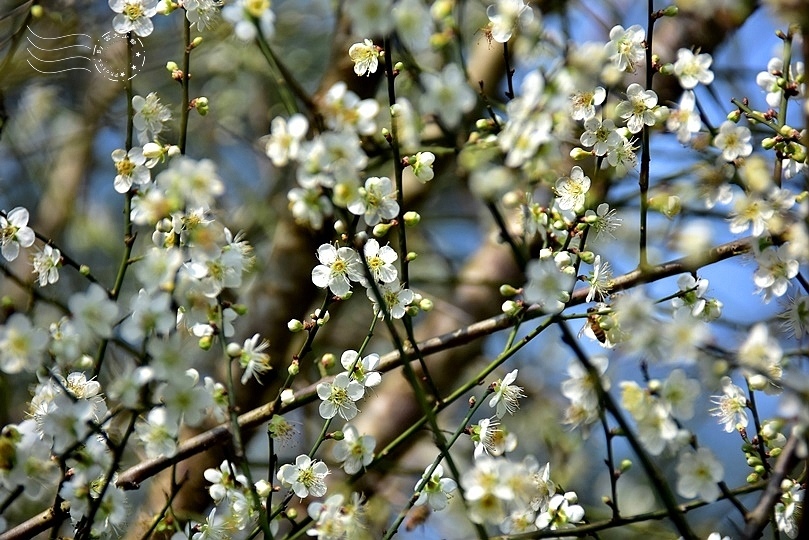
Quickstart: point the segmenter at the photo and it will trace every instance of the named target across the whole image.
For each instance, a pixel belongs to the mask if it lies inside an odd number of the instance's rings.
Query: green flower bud
[[[206,351],[210,350],[213,344],[213,336],[209,335],[201,337],[198,342],[200,349]]]
[[[751,474],[747,476],[746,481],[751,484],[758,482],[760,478],[758,474],[754,473],[751,473]]]
[[[344,434],[342,431],[339,430],[334,432],[330,435],[330,438],[336,441],[340,441],[345,439]]]
[[[418,256],[419,255],[415,252],[410,251],[406,256],[406,260],[409,262],[411,262],[415,260]]]
[[[737,108],[736,110],[730,112],[727,116],[727,120],[729,120],[735,123],[736,123],[740,120],[742,112],[738,109]]]
[[[331,353],[325,353],[321,358],[321,365],[327,369],[333,367],[336,363],[336,356]]]
[[[592,151],[588,151],[578,147],[574,147],[570,152],[570,157],[575,161],[579,161],[587,158],[593,155]]]
[[[584,251],[579,253],[579,255],[582,261],[588,264],[592,264],[595,260],[595,255],[593,252],[589,251]]]
[[[628,459],[625,459],[620,462],[619,469],[622,473],[628,471],[632,466],[632,461]]]
[[[201,116],[207,115],[209,111],[209,102],[207,97],[202,96],[197,98],[193,99],[191,103],[192,105],[197,111]]]
[[[392,223],[380,223],[373,227],[372,233],[374,237],[380,238],[386,236],[392,226]]]
[[[418,304],[420,310],[425,312],[429,312],[430,311],[434,308],[434,304],[432,300],[427,298],[423,298]]]
[[[500,285],[499,291],[500,295],[504,297],[511,297],[519,294],[519,290],[507,284]]]
[[[304,327],[303,323],[299,320],[295,319],[291,319],[287,324],[289,331],[295,333],[300,331],[304,329]]]
[[[296,376],[299,372],[299,362],[295,359],[289,366],[287,370],[289,375],[292,376]]]
[[[407,211],[403,216],[404,222],[406,226],[412,227],[416,225],[420,222],[421,217],[419,213],[414,211]]]
[[[678,15],[679,10],[677,6],[675,5],[670,5],[662,10],[661,9],[661,14],[666,17],[674,17]]]

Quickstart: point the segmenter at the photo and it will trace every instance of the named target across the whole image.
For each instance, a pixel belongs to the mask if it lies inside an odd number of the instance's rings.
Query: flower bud
[[[196,98],[191,101],[190,105],[194,107],[201,116],[207,115],[209,111],[209,102],[207,97],[202,96]]]
[[[735,110],[730,112],[727,116],[727,120],[737,123],[740,120],[741,116],[741,110],[737,109]]]
[[[287,509],[284,513],[288,519],[294,522],[297,519],[298,515],[298,511],[294,508],[287,508]]]
[[[428,312],[432,310],[434,308],[434,304],[432,300],[427,298],[423,298],[418,304],[420,310],[424,312]]]
[[[392,226],[392,223],[380,223],[373,227],[372,233],[374,237],[380,238],[386,236]]]
[[[320,362],[322,366],[328,369],[334,366],[336,362],[336,356],[331,353],[325,353],[321,358]]]
[[[293,360],[291,364],[289,366],[287,370],[289,375],[292,376],[296,376],[299,372],[299,363],[297,360]]]
[[[293,393],[292,389],[287,388],[281,392],[281,402],[286,405],[292,404],[295,400],[294,391]]]
[[[509,316],[515,316],[519,314],[522,308],[522,304],[519,302],[511,300],[508,300],[503,303],[501,307],[501,311],[505,314]]]
[[[303,323],[299,320],[295,319],[291,319],[287,324],[289,331],[295,333],[300,331],[304,329],[304,327]]]
[[[148,159],[158,159],[162,157],[164,153],[164,150],[162,146],[156,143],[152,142],[147,142],[143,147],[143,155]]]
[[[238,343],[232,342],[227,345],[226,350],[227,355],[232,358],[239,357],[242,353],[242,347]]]
[[[757,475],[762,476],[766,473],[766,469],[763,464],[755,467],[754,470]]]
[[[782,452],[782,448],[774,448],[770,450],[769,455],[774,458],[776,458],[780,456]]]
[[[759,481],[759,475],[755,473],[751,473],[751,474],[747,476],[746,481],[751,484]]]
[[[176,145],[172,145],[168,147],[167,153],[168,157],[173,157],[177,156],[181,154],[181,152],[180,148]]]
[[[205,335],[207,336],[202,336],[199,340],[198,344],[201,350],[205,350],[206,351],[210,350],[213,344],[213,336],[209,335]]]
[[[90,275],[90,267],[87,265],[82,264],[79,269],[79,273],[84,276],[86,276]]]
[[[661,10],[661,12],[662,16],[667,17],[674,17],[678,15],[678,11],[679,11],[678,7],[675,5],[670,5]]]
[[[396,72],[400,72],[404,70],[404,64],[400,61],[394,64],[393,70]]]
[[[416,225],[420,222],[421,217],[419,213],[414,211],[408,211],[403,215],[404,222],[406,226],[412,227]]]
[[[592,264],[595,260],[595,255],[593,252],[589,251],[584,251],[579,253],[581,260],[587,264]]]
[[[168,61],[166,64],[166,68],[169,72],[173,73],[177,71],[180,69],[176,62],[172,61]]]
[[[44,14],[44,8],[40,5],[36,4],[32,6],[31,5],[30,11],[32,18],[38,19],[42,17]]]
[[[499,291],[500,295],[504,297],[511,297],[517,295],[520,291],[511,286],[512,285],[504,284],[500,286]]]
[[[409,262],[411,262],[415,260],[418,256],[419,255],[415,252],[411,251],[406,255],[406,260]]]
[[[632,466],[632,461],[628,459],[625,459],[620,462],[619,469],[622,473],[628,471]]]
[[[775,138],[769,137],[768,138],[764,138],[761,143],[762,148],[766,150],[770,150],[771,149],[776,145],[776,141]]]
[[[590,151],[585,150],[579,147],[574,147],[570,152],[570,157],[575,161],[579,161],[588,158],[594,154]]]
[[[189,47],[189,49],[193,49],[197,47],[201,44],[203,40],[202,36],[196,36],[192,41]]]
[[[163,15],[168,15],[172,13],[178,6],[178,5],[170,0],[162,0],[158,5],[157,9],[157,13]]]
[[[343,431],[337,430],[330,435],[330,438],[336,441],[341,441],[345,439]]]

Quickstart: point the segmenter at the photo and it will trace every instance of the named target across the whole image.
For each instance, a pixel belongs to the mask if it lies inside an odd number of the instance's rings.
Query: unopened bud
[[[420,222],[421,218],[420,213],[413,211],[408,211],[403,215],[404,222],[406,226],[412,227],[416,225]]]
[[[570,152],[570,157],[575,161],[579,161],[588,158],[594,154],[590,151],[585,150],[579,147],[574,147]]]
[[[79,269],[79,273],[84,276],[88,276],[89,275],[91,271],[89,266],[82,264]]]
[[[678,15],[678,11],[679,11],[678,7],[675,5],[669,5],[661,11],[662,16],[669,17],[674,17]]]
[[[434,304],[432,300],[427,298],[423,298],[418,304],[419,307],[421,311],[428,312],[432,310],[434,308]]]
[[[180,148],[176,145],[172,145],[168,147],[167,153],[168,157],[173,157],[177,156],[181,154],[181,152]]]
[[[213,344],[213,336],[209,335],[200,337],[198,345],[201,349],[206,351],[210,350]]]
[[[288,508],[285,512],[287,518],[293,522],[297,519],[298,515],[298,511],[294,508]]]
[[[322,366],[328,369],[334,366],[336,362],[336,356],[331,353],[325,353],[321,358],[320,362]]]
[[[506,284],[500,285],[499,291],[500,295],[504,297],[511,297],[519,294],[519,290],[514,288],[513,286]]]
[[[595,255],[593,252],[589,251],[584,251],[579,253],[581,260],[587,264],[592,264],[595,260]]]
[[[411,252],[408,252],[406,256],[406,261],[411,262],[415,260],[418,256],[419,255],[415,252]]]
[[[226,350],[227,355],[232,358],[239,357],[242,353],[242,347],[238,343],[232,342],[227,345]]]
[[[194,107],[201,116],[207,115],[209,111],[209,102],[207,97],[202,96],[191,100],[190,106]]]
[[[203,40],[202,36],[196,36],[192,41],[189,47],[189,49],[193,49],[199,46],[203,41]]]
[[[392,223],[380,223],[373,227],[372,233],[374,237],[380,238],[386,236],[392,226]]]
[[[775,138],[769,137],[768,138],[764,138],[761,143],[763,149],[768,150],[772,149],[776,144],[776,142]]]
[[[519,314],[522,308],[522,303],[511,300],[508,300],[503,303],[501,307],[501,311],[505,314],[509,316],[515,316]]]
[[[296,376],[299,372],[299,363],[297,360],[293,360],[291,364],[289,366],[287,370],[289,375],[292,376]]]
[[[172,61],[168,61],[166,64],[166,69],[170,72],[172,73],[179,70],[180,69],[176,62]]]
[[[304,329],[304,327],[303,323],[299,320],[295,319],[291,319],[287,324],[289,331],[294,333],[300,331]]]
[[[38,5],[33,5],[30,10],[31,16],[36,19],[41,18],[44,14],[44,10],[42,6],[37,4]]]
[[[619,469],[622,473],[628,471],[632,466],[632,461],[628,459],[625,459],[620,462]]]
[[[393,70],[396,72],[400,72],[404,70],[404,64],[400,61],[394,64]]]
[[[754,483],[758,482],[760,478],[758,474],[754,473],[751,473],[751,474],[747,476],[746,481],[751,484]]]
[[[330,438],[336,441],[340,441],[344,440],[345,437],[343,432],[339,430],[337,430],[330,435]]]
[[[674,67],[672,63],[668,63],[661,65],[658,72],[664,75],[671,75],[675,73],[674,71]]]
[[[286,389],[281,392],[281,402],[286,405],[292,404],[295,400],[294,392],[290,389]]]
[[[727,116],[727,120],[736,123],[740,120],[742,112],[738,109],[737,108],[736,110],[730,112]]]

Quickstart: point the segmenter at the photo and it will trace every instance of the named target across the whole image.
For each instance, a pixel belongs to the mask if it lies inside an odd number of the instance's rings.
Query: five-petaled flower
[[[299,455],[296,459],[294,465],[290,464],[285,464],[280,467],[277,474],[277,478],[286,487],[290,487],[297,497],[302,499],[311,495],[315,497],[322,497],[327,491],[327,487],[325,483],[325,477],[329,474],[329,470],[324,462],[317,460],[312,460],[308,455]]]
[[[349,56],[354,63],[354,72],[359,76],[365,75],[369,76],[377,71],[379,60],[379,52],[377,48],[370,39],[364,39],[362,43],[355,43],[351,45],[348,52]]]
[[[6,215],[0,214],[0,252],[5,259],[10,262],[15,260],[19,254],[20,247],[26,248],[29,247],[34,243],[35,237],[34,231],[28,225],[29,215],[28,210],[22,207],[16,207],[7,213]]]

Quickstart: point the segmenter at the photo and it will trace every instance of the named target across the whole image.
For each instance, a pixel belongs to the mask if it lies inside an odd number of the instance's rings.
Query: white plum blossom
[[[271,9],[271,2],[267,0],[258,1],[244,0],[237,0],[233,2],[228,2],[222,9],[222,17],[233,25],[234,33],[237,38],[244,42],[252,42],[257,38],[259,30],[265,39],[271,39],[275,32],[275,16]]]
[[[306,455],[299,455],[296,459],[294,465],[290,464],[285,464],[280,467],[277,476],[278,480],[286,487],[290,487],[297,497],[302,499],[311,495],[315,497],[321,497],[326,494],[327,488],[325,481],[325,477],[329,474],[329,470],[324,462],[317,460],[313,460]]]
[[[399,212],[399,205],[396,199],[397,190],[389,177],[371,177],[366,180],[364,187],[358,188],[357,197],[348,204],[347,209],[353,214],[362,216],[367,225],[372,227],[378,224],[383,220],[389,220],[395,218]]]
[[[596,255],[593,265],[593,272],[585,279],[589,285],[588,293],[585,301],[590,302],[594,300],[601,301],[608,294],[612,278],[612,271],[609,261],[602,261],[601,255]]]
[[[0,214],[0,252],[5,259],[10,262],[15,260],[19,254],[20,248],[26,248],[32,246],[35,240],[35,232],[28,226],[29,214],[28,210],[22,207],[16,207],[6,214]]]
[[[714,80],[714,73],[709,69],[712,62],[712,56],[706,53],[696,54],[690,50],[685,48],[680,48],[677,53],[677,59],[673,66],[674,72],[683,88],[687,90],[692,90],[698,84],[708,85]]]
[[[718,417],[720,423],[724,425],[724,431],[730,433],[736,430],[738,425],[744,428],[748,425],[747,404],[747,399],[743,390],[732,382],[730,378],[726,376],[721,379],[723,394],[720,396],[712,396],[712,402],[718,406],[711,409],[711,415]]]
[[[379,292],[385,304],[386,309],[392,319],[401,319],[405,315],[407,306],[412,303],[415,297],[414,293],[400,284],[399,280],[397,279],[387,284],[383,283],[378,285]],[[375,292],[370,286],[366,290],[367,297],[373,302],[374,311],[380,319],[385,316],[385,310],[380,310]]]
[[[288,120],[281,117],[276,117],[272,119],[270,134],[266,143],[266,154],[277,168],[284,166],[291,160],[295,160],[299,157],[300,151],[300,146],[306,135],[309,126],[307,118],[299,113],[291,115]]]
[[[668,407],[670,413],[675,419],[683,421],[692,419],[695,413],[694,406],[695,400],[699,397],[701,390],[701,386],[698,380],[694,379],[688,378],[684,369],[673,369],[660,388],[660,397],[665,406]]]
[[[125,34],[133,32],[142,38],[148,36],[153,32],[154,26],[151,19],[157,12],[158,0],[109,0],[109,6],[116,14],[113,20],[113,27],[115,31],[120,34]]]
[[[346,4],[346,12],[352,23],[353,33],[360,36],[367,35],[386,35],[393,30],[393,20],[391,16],[391,10],[393,6],[393,0],[354,0]]]
[[[775,337],[771,336],[768,327],[763,323],[757,323],[750,331],[746,340],[742,343],[737,352],[738,360],[752,389],[763,390],[767,393],[776,393],[780,391],[780,385],[783,372],[782,360],[783,356],[783,350]]]
[[[548,508],[538,516],[535,523],[539,530],[548,529],[553,530],[570,528],[584,519],[584,509],[576,503],[579,500],[574,492],[567,492],[563,494],[557,494],[553,496],[548,504]]]
[[[490,455],[494,454],[495,450],[494,444],[495,440],[495,433],[500,431],[498,418],[483,418],[474,426],[470,427],[470,436],[474,446],[474,458],[477,459],[484,455]]]
[[[260,376],[271,369],[269,353],[263,352],[269,348],[270,342],[266,339],[260,341],[260,335],[257,333],[245,341],[238,358],[239,363],[244,370],[241,380],[241,384],[246,384],[251,375],[255,377],[256,381],[261,382]]]
[[[643,129],[644,125],[651,126],[655,124],[655,120],[654,110],[657,104],[658,98],[656,93],[652,90],[646,90],[639,84],[633,83],[628,86],[626,94],[627,100],[620,102],[616,108],[616,114],[626,120],[628,129],[632,133],[638,133]]]
[[[425,184],[434,177],[433,164],[436,156],[431,152],[426,151],[424,152],[418,152],[408,160],[408,164],[411,168],[414,175],[422,184]]]
[[[0,371],[9,374],[18,373],[23,370],[34,372],[39,369],[43,355],[48,344],[48,333],[34,325],[24,313],[13,313],[0,327]]]
[[[328,288],[338,297],[345,297],[350,290],[350,281],[364,283],[363,267],[358,255],[352,248],[346,247],[337,248],[330,244],[323,244],[318,249],[318,259],[321,264],[316,266],[312,272],[312,281],[319,288]]]
[[[133,147],[128,152],[122,149],[117,149],[112,152],[111,156],[114,162],[117,173],[114,180],[114,188],[119,193],[125,193],[129,191],[133,184],[140,185],[149,183],[151,179],[151,174],[146,165],[146,160],[141,147]]]
[[[613,121],[609,119],[602,121],[594,117],[585,120],[584,127],[584,131],[580,137],[581,144],[586,148],[593,147],[593,151],[596,156],[602,156],[619,146],[622,142],[623,138],[617,130]]]
[[[172,117],[171,110],[161,102],[157,93],[153,92],[144,97],[139,95],[132,96],[132,107],[135,112],[133,119],[133,126],[137,132],[138,139],[141,144],[145,144],[155,140],[160,132],[164,129],[165,125]]]
[[[584,205],[586,195],[590,187],[591,183],[590,178],[584,174],[582,168],[574,165],[569,176],[565,176],[557,179],[555,187],[559,208],[563,210],[576,210]]]
[[[376,117],[379,112],[379,103],[373,99],[361,99],[357,94],[350,90],[345,82],[339,81],[328,90],[322,100],[320,110],[328,127],[336,131],[353,131],[361,135],[373,135],[377,129]]]
[[[316,388],[318,396],[322,401],[319,407],[320,416],[325,419],[330,419],[339,414],[344,420],[352,420],[359,412],[355,402],[364,397],[365,387],[360,382],[353,380],[347,372],[340,372],[331,383],[319,383]]]
[[[371,39],[364,39],[362,43],[355,43],[350,46],[348,53],[349,56],[354,63],[354,73],[359,76],[367,75],[369,76],[377,71],[379,60],[379,52]]]
[[[597,86],[594,90],[575,92],[570,99],[570,113],[573,120],[587,121],[595,117],[596,113],[596,107],[602,104],[606,98],[606,91],[602,86]]]
[[[322,229],[325,217],[329,215],[333,212],[333,206],[331,200],[322,192],[324,191],[318,186],[308,188],[300,187],[293,188],[288,192],[287,197],[289,202],[288,206],[293,217],[298,224],[310,226],[313,229],[318,230]]]
[[[589,224],[596,232],[596,238],[599,238],[602,234],[614,239],[614,232],[621,226],[622,219],[616,215],[617,211],[610,208],[608,203],[600,203],[595,211],[589,209],[585,212],[584,221]]]
[[[372,238],[368,240],[363,248],[363,254],[369,269],[373,277],[377,282],[386,283],[390,283],[397,279],[397,272],[393,264],[398,258],[398,255],[394,249],[389,246],[379,246],[379,242]]]
[[[523,0],[497,0],[496,3],[489,5],[487,9],[487,15],[491,24],[491,29],[492,39],[500,43],[505,43],[511,38],[514,31],[518,26],[525,26],[533,20],[534,14],[530,6],[526,5]]]
[[[118,305],[110,299],[107,293],[100,285],[92,283],[85,293],[75,293],[68,301],[68,306],[73,316],[73,321],[79,333],[88,338],[95,337],[108,338],[112,336],[112,329],[118,315]]]
[[[457,488],[457,483],[452,478],[443,478],[443,467],[439,463],[430,474],[431,465],[426,468],[421,480],[416,485],[416,489],[419,495],[413,506],[418,506],[426,504],[434,511],[440,511],[446,508],[449,500],[452,498],[452,494]]]
[[[527,303],[536,303],[545,313],[559,313],[570,298],[570,290],[575,282],[575,275],[560,269],[552,258],[543,258],[537,260],[533,260],[528,263],[526,270],[528,281],[524,288],[524,297]]]
[[[692,135],[698,133],[702,127],[702,122],[696,107],[696,99],[693,90],[685,90],[682,94],[677,108],[670,111],[670,115],[666,121],[666,127],[668,130],[676,133],[678,141],[683,144],[687,144],[691,139]]]
[[[61,266],[62,259],[60,250],[46,243],[42,251],[37,252],[32,258],[33,271],[38,277],[38,282],[41,287],[56,283],[59,279],[59,275],[58,271]]]
[[[421,108],[424,113],[437,115],[450,128],[454,128],[459,124],[463,114],[472,110],[477,102],[476,94],[469,86],[463,73],[456,63],[450,63],[438,74],[425,72],[421,76],[425,91],[421,98]]]
[[[677,475],[676,490],[682,496],[689,499],[698,497],[708,502],[714,502],[720,495],[720,489],[717,484],[724,479],[724,468],[722,464],[707,447],[701,447],[694,451],[688,448],[682,452],[676,467]]]
[[[619,25],[617,25],[610,30],[609,36],[610,40],[605,47],[608,57],[620,71],[626,71],[632,73],[636,70],[638,64],[644,60],[645,56],[644,41],[645,43],[645,33],[643,29],[640,25],[633,25],[626,29]]]
[[[345,424],[342,429],[344,438],[336,443],[333,450],[333,455],[336,460],[341,463],[346,474],[353,475],[368,466],[373,460],[376,443],[375,438],[370,435],[360,435],[356,427],[350,424]]]
[[[519,407],[518,399],[524,397],[523,391],[522,387],[513,384],[516,380],[518,369],[514,369],[501,379],[492,384],[496,390],[488,402],[489,406],[496,409],[496,417],[503,418],[506,413],[513,414]]]
[[[343,368],[350,372],[352,379],[357,381],[367,388],[374,387],[381,383],[382,378],[380,373],[375,371],[378,367],[380,360],[379,355],[375,353],[371,353],[358,361],[358,353],[353,350],[345,350],[341,356],[341,364]]]
[[[740,126],[729,120],[725,120],[721,125],[718,133],[714,138],[713,145],[722,151],[722,157],[727,161],[734,161],[736,158],[749,156],[752,152],[753,147],[751,141],[752,135],[749,129],[744,126]]]
[[[773,296],[780,297],[786,294],[791,279],[797,275],[799,270],[799,262],[791,256],[789,246],[785,244],[780,246],[769,246],[760,251],[754,250],[756,260],[759,265],[754,274],[753,279],[757,288],[757,292],[762,294],[764,302],[768,303]]]
[[[176,419],[169,419],[165,408],[159,407],[151,410],[144,421],[139,421],[135,427],[135,434],[137,438],[143,446],[146,456],[151,459],[163,456],[172,456],[176,451],[179,427]]]

